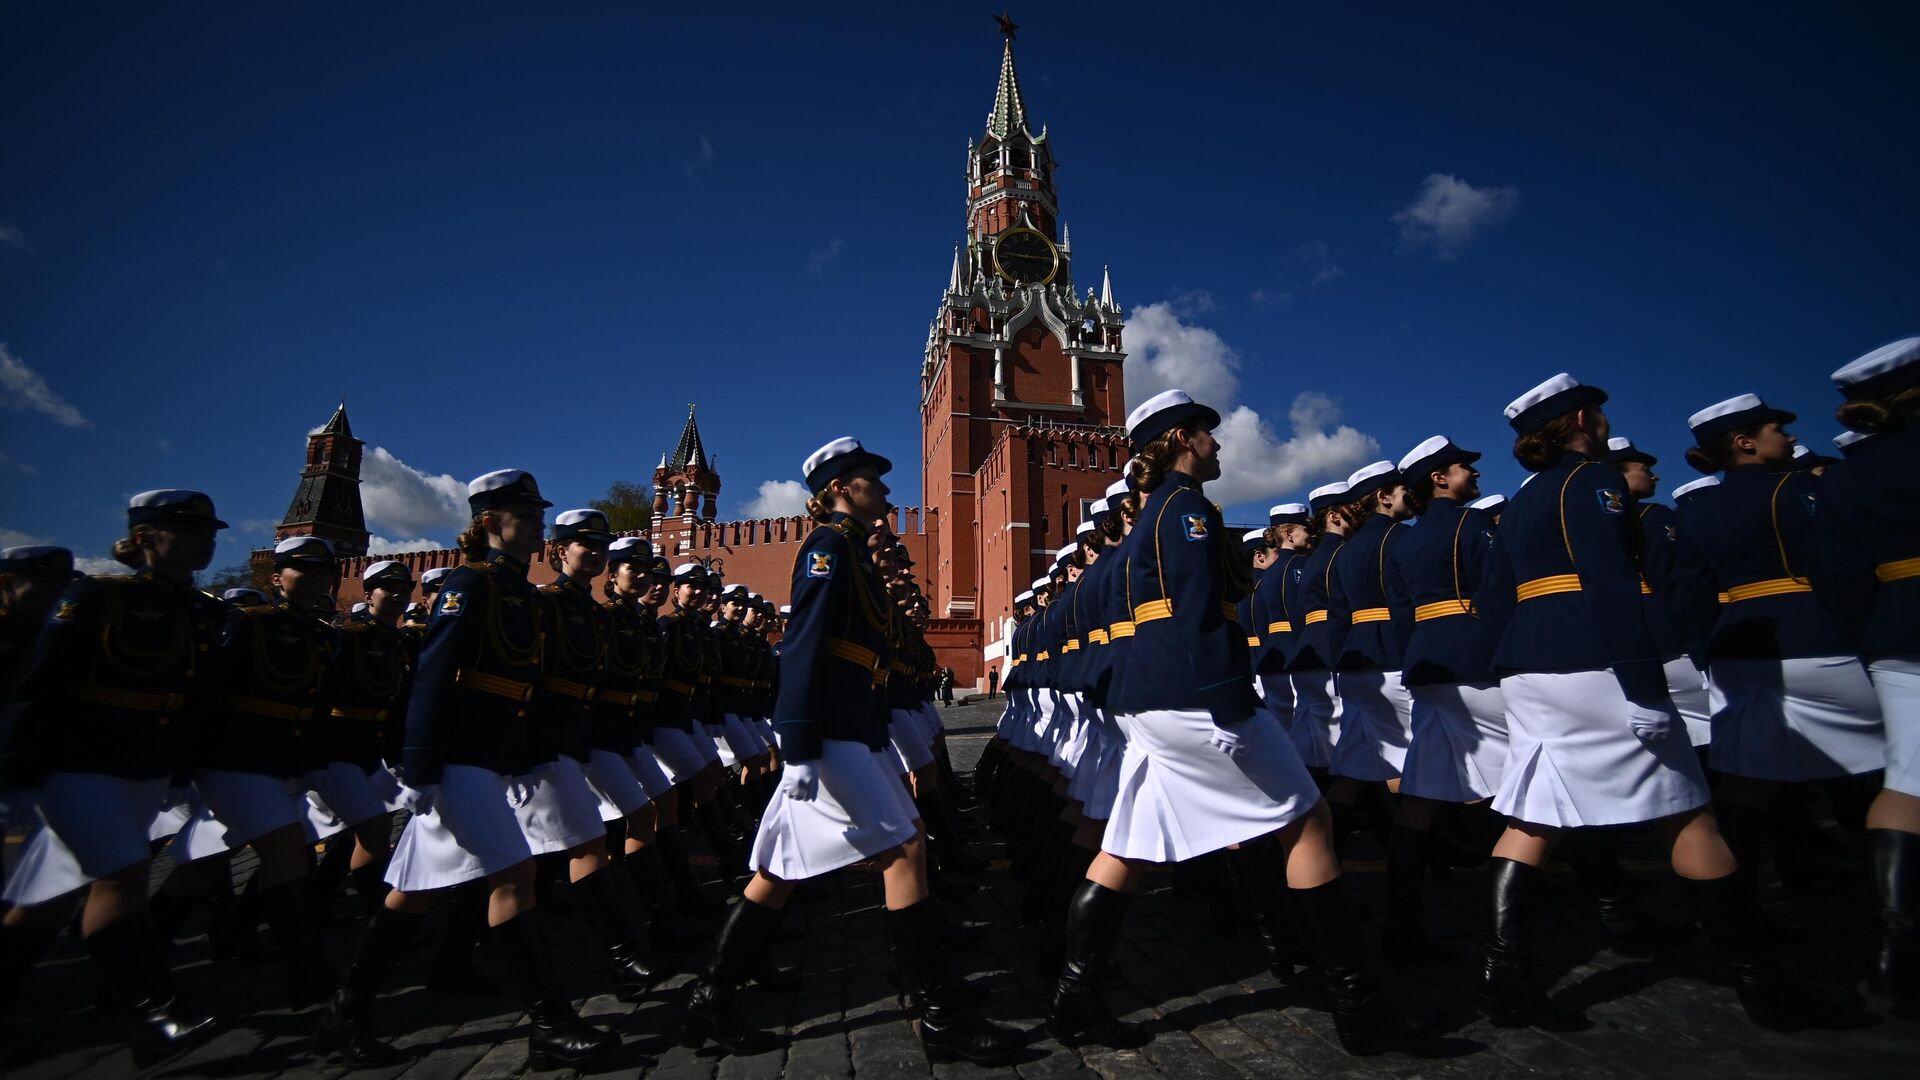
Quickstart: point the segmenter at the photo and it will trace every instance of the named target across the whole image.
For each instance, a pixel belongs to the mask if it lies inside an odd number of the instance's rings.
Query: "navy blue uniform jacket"
[[[1155,709],[1207,709],[1217,724],[1238,723],[1253,715],[1259,704],[1251,685],[1251,668],[1245,630],[1238,625],[1236,604],[1251,585],[1239,563],[1238,545],[1227,538],[1220,511],[1206,499],[1197,480],[1178,471],[1169,471],[1163,483],[1148,495],[1136,528],[1128,537],[1128,599],[1135,631],[1129,663],[1151,675],[1127,679],[1112,706],[1116,713],[1134,714]]]
[[[542,627],[526,565],[497,550],[483,562],[466,562],[445,578],[429,622],[407,714],[402,773],[410,787],[438,784],[445,764],[469,764],[507,777],[523,774],[535,764],[527,755],[527,710],[540,675]]]
[[[1403,654],[1405,682],[1410,685],[1492,682],[1492,655],[1514,607],[1514,586],[1509,565],[1501,551],[1491,515],[1448,499],[1435,497],[1415,524],[1396,532],[1405,536],[1394,547],[1389,569],[1390,604],[1413,614],[1412,630]]]
[[[1348,626],[1348,614],[1338,590],[1332,587],[1333,565],[1348,542],[1347,538],[1328,533],[1323,536],[1318,547],[1304,560],[1297,600],[1290,598],[1290,619],[1295,629],[1294,650],[1288,671],[1330,671],[1340,653]]]
[[[1506,505],[1499,529],[1499,547],[1506,554],[1515,584],[1517,605],[1495,651],[1494,666],[1499,672],[1557,673],[1613,669],[1630,701],[1652,705],[1666,700],[1666,680],[1644,616],[1636,559],[1637,525],[1623,477],[1615,467],[1570,450],[1559,463],[1533,476]]]
[[[1920,427],[1911,423],[1901,430],[1874,438],[1850,457],[1826,470],[1816,516],[1822,557],[1813,564],[1813,585],[1853,649],[1869,657],[1920,657],[1920,470]]]
[[[796,761],[817,759],[823,738],[858,742],[876,750],[887,744],[884,704],[876,721],[874,675],[887,646],[886,634],[891,603],[869,566],[866,528],[848,515],[836,513],[824,524],[816,526],[803,544],[792,571],[790,620],[781,646],[778,696],[773,720],[783,758]]]
[[[1411,630],[1412,612],[1403,606],[1395,609],[1387,595],[1387,572],[1394,550],[1409,532],[1406,526],[1384,514],[1374,512],[1349,540],[1333,564],[1333,605],[1347,612],[1348,628],[1337,656],[1336,671],[1401,671],[1405,641]]]

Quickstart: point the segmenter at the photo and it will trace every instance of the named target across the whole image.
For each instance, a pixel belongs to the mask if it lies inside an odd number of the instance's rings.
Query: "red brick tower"
[[[695,419],[695,405],[690,403],[688,416],[680,438],[671,454],[664,454],[653,476],[654,495],[653,509],[656,522],[664,521],[671,514],[688,522],[715,520],[720,479],[713,461],[706,452]],[[669,512],[669,498],[673,506]]]
[[[1086,502],[1099,498],[1124,461],[1123,318],[1104,270],[1100,290],[1076,295],[1070,234],[1060,220],[1048,132],[1032,134],[1008,34],[983,141],[969,148],[967,167],[967,234],[954,253],[950,277],[929,329],[922,372],[923,488],[933,566],[920,568],[939,617],[981,620],[986,663],[994,663],[1011,599],[1044,566],[1044,555],[1068,541]]]
[[[327,423],[309,433],[307,456],[301,479],[285,519],[275,529],[275,541],[302,535],[314,535],[329,541],[340,558],[367,555],[370,536],[365,524],[359,489],[363,442],[352,435],[343,400]]]

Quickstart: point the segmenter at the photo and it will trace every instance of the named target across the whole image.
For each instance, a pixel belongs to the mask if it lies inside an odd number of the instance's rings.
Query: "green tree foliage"
[[[617,533],[635,532],[647,528],[652,521],[651,493],[646,485],[625,481],[615,481],[604,498],[592,501],[590,505],[606,514],[611,528]]]

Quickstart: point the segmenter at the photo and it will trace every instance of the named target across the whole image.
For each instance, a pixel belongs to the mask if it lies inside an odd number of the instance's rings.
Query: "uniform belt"
[[[1520,602],[1551,594],[1578,592],[1583,590],[1578,574],[1569,573],[1534,579],[1520,584],[1516,588],[1516,599]]]
[[[1639,590],[1642,595],[1652,595],[1653,590],[1649,582],[1642,576],[1639,580]]]
[[[1725,592],[1719,592],[1717,595],[1717,602],[1724,605],[1731,602],[1731,598],[1729,594]]]
[[[1386,607],[1373,607],[1375,608],[1358,609],[1353,612],[1350,618],[1351,623],[1356,624],[1391,621],[1391,610]]]
[[[828,655],[848,661],[871,670],[878,667],[878,658],[874,650],[844,639],[830,638],[824,642],[823,650]]]
[[[1730,586],[1725,590],[1730,602],[1737,602],[1770,596],[1809,593],[1813,591],[1810,584],[1790,578],[1777,578],[1742,585]]]
[[[712,677],[707,674],[700,674],[697,680],[699,685],[710,685],[712,681]]]
[[[596,700],[608,702],[618,705],[630,707],[637,703],[639,699],[639,692],[629,692],[606,690],[601,690],[596,696]]]
[[[391,718],[390,710],[345,706],[335,706],[329,711],[332,717],[371,723],[384,723]]]
[[[1062,647],[1062,653],[1077,651],[1081,646],[1079,639],[1070,639]]]
[[[1920,577],[1920,556],[1877,564],[1874,570],[1876,578],[1882,582],[1892,582]]]
[[[693,685],[676,680],[668,679],[662,679],[662,686],[668,690],[680,696],[689,697],[693,695],[695,689]]]
[[[912,665],[907,664],[895,661],[889,664],[888,669],[890,673],[905,675],[911,675],[915,674],[915,670]]]
[[[648,704],[652,704],[658,701],[658,693],[654,691],[642,689],[633,692],[636,703]]]
[[[1158,620],[1170,618],[1172,614],[1172,607],[1170,599],[1162,599],[1145,603],[1135,608],[1132,613],[1134,626]]]
[[[1306,625],[1311,625],[1327,621],[1329,617],[1329,613],[1328,609],[1315,609],[1307,612],[1304,621]]]
[[[1136,632],[1136,625],[1131,619],[1114,623],[1108,630],[1110,640],[1117,640],[1134,636]]]
[[[1050,658],[1050,651],[1043,650],[1035,655],[1035,661],[1043,662]]]
[[[311,718],[314,713],[313,707],[292,705],[245,695],[230,695],[227,703],[235,710],[272,719],[295,721],[302,721]]]
[[[872,685],[876,688],[887,686],[891,674],[888,670],[880,669],[875,669],[872,674]]]
[[[733,676],[721,676],[719,680],[723,685],[738,688],[752,688],[754,684],[752,680],[742,678]]]
[[[542,688],[581,701],[592,701],[596,689],[585,683],[554,676],[542,676],[540,683]]]
[[[531,700],[533,689],[532,685],[503,677],[468,669],[457,669],[455,676],[456,684],[471,689],[524,703]]]
[[[1237,608],[1234,604],[1222,601],[1221,608],[1223,616],[1226,620],[1237,625],[1239,624],[1239,617]]]
[[[1109,632],[1105,629],[1096,629],[1090,631],[1087,638],[1089,643],[1106,645],[1110,643],[1110,637]]]
[[[80,701],[126,709],[142,711],[174,711],[184,706],[186,699],[184,694],[167,694],[132,691],[86,683],[82,683],[72,687],[72,696]]]
[[[1261,646],[1261,638],[1256,635],[1249,635],[1246,640],[1249,648],[1255,648]]]
[[[1288,633],[1292,632],[1292,626],[1290,621],[1283,620],[1269,623],[1267,629],[1267,634],[1275,634]]]
[[[1419,605],[1415,609],[1413,619],[1417,622],[1458,615],[1472,613],[1471,605],[1460,599],[1450,599],[1441,601]]]

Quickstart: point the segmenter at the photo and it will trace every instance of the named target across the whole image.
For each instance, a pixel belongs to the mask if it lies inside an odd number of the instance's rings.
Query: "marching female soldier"
[[[192,575],[210,564],[221,522],[210,498],[200,492],[167,489],[139,493],[128,504],[129,536],[115,543],[114,557],[135,570],[131,577],[84,578],[68,584],[43,627],[4,711],[0,790],[37,790],[37,807],[52,858],[22,864],[7,884],[6,898],[17,906],[5,929],[4,975],[10,985],[23,978],[54,933],[19,914],[89,886],[79,930],[103,982],[124,1016],[136,1062],[148,1065],[203,1041],[214,1032],[214,1020],[187,1003],[174,984],[147,909],[150,824],[165,802],[171,775],[194,765],[191,756],[213,708],[216,689],[209,667],[225,613],[222,603],[193,588]]]
[[[1451,956],[1427,938],[1421,906],[1434,815],[1443,805],[1481,802],[1499,790],[1508,748],[1504,706],[1492,668],[1492,654],[1513,605],[1511,573],[1498,549],[1492,517],[1467,505],[1478,496],[1477,452],[1464,450],[1442,435],[1425,440],[1400,460],[1398,468],[1409,484],[1410,507],[1420,518],[1394,550],[1388,568],[1388,592],[1394,607],[1412,612],[1412,627],[1403,656],[1405,679],[1411,698],[1413,727],[1401,775],[1400,797],[1388,846],[1388,909],[1383,951],[1390,963]]]
[[[1100,982],[1130,900],[1148,864],[1182,861],[1238,844],[1268,866],[1263,895],[1289,897],[1329,984],[1337,1035],[1349,1052],[1366,1053],[1431,1033],[1395,1015],[1384,1005],[1368,970],[1356,920],[1327,835],[1329,820],[1318,790],[1278,726],[1257,709],[1244,633],[1230,617],[1247,584],[1231,557],[1219,511],[1203,495],[1201,485],[1220,476],[1217,412],[1172,389],[1149,400],[1129,415],[1129,439],[1136,453],[1129,470],[1147,500],[1126,546],[1127,582],[1135,631],[1129,664],[1139,670],[1110,702],[1127,740],[1116,800],[1101,851],[1073,898],[1067,930],[1067,957],[1047,1023],[1050,1034],[1067,1044],[1139,1045],[1148,1036],[1115,1018],[1100,995]]]
[[[1920,337],[1887,344],[1836,371],[1832,377],[1846,399],[1838,418],[1851,429],[1872,436],[1824,474],[1816,517],[1821,558],[1813,563],[1813,585],[1841,628],[1867,660],[1869,676],[1887,722],[1886,785],[1867,813],[1873,895],[1879,940],[1869,977],[1869,987],[1906,1013],[1920,1006],[1920,621],[1913,618],[1920,594],[1920,488],[1913,464],[1920,459]]]
[[[731,875],[741,862],[717,801],[722,779],[718,753],[705,720],[711,705],[712,640],[703,595],[709,572],[701,563],[688,562],[674,568],[669,596],[672,611],[658,620],[664,641],[665,664],[656,728],[656,748],[676,788],[681,791],[681,818],[700,825],[725,875]],[[713,907],[690,878],[675,878],[684,907],[694,911]],[[663,830],[659,836],[667,848],[668,868],[677,875],[687,864],[676,830]]]
[[[458,540],[467,562],[446,577],[427,633],[408,710],[402,769],[412,813],[392,856],[387,878],[393,889],[359,941],[342,986],[321,1016],[314,1038],[315,1053],[337,1052],[349,1067],[391,1063],[398,1055],[372,1036],[368,1007],[431,907],[437,891],[484,877],[491,890],[488,915],[495,956],[530,1016],[529,1061],[533,1068],[587,1065],[618,1049],[618,1036],[583,1023],[566,998],[536,930],[534,854],[517,813],[532,803],[524,775],[537,766],[528,746],[529,711],[542,672],[542,631],[535,590],[527,580],[528,562],[542,547],[546,507],[531,473],[500,469],[468,484],[473,524]]]
[[[1345,504],[1348,485],[1342,480],[1313,489],[1308,495],[1314,548],[1301,567],[1300,588],[1288,597],[1287,614],[1296,635],[1288,666],[1296,700],[1294,720],[1289,730],[1290,740],[1304,764],[1323,786],[1340,732],[1341,712],[1333,671],[1347,628],[1347,612],[1336,606],[1332,586],[1332,561],[1345,544],[1351,528]],[[1344,830],[1335,830],[1335,843],[1342,843]]]
[[[543,621],[542,675],[530,709],[529,745],[538,764],[524,776],[532,796],[515,810],[534,854],[565,853],[574,897],[589,928],[607,954],[619,1000],[633,1002],[662,977],[661,969],[632,936],[612,875],[603,873],[609,861],[602,805],[629,819],[645,806],[648,798],[623,756],[631,751],[630,732],[617,716],[597,735],[594,703],[606,666],[608,615],[591,594],[591,581],[604,570],[612,532],[601,510],[582,509],[563,512],[554,519],[553,544],[560,573],[555,581],[535,590]]]
[[[1381,785],[1396,792],[1411,730],[1411,703],[1401,671],[1405,639],[1411,627],[1411,610],[1393,607],[1386,593],[1386,571],[1394,549],[1408,534],[1403,522],[1411,516],[1406,483],[1389,460],[1363,466],[1348,478],[1346,518],[1357,527],[1328,564],[1331,610],[1345,612],[1348,626],[1334,663],[1341,713],[1340,735],[1334,746],[1327,793],[1334,815],[1336,833],[1346,832],[1344,819],[1362,796],[1368,796],[1377,832],[1387,831]]]
[[[1689,741],[1698,749],[1710,743],[1711,729],[1703,661],[1699,664],[1686,654],[1686,643],[1674,621],[1668,603],[1675,556],[1676,511],[1653,501],[1660,477],[1653,470],[1658,458],[1634,446],[1630,439],[1609,438],[1608,461],[1620,469],[1629,494],[1633,496],[1640,534],[1644,608],[1649,629],[1663,662],[1671,697],[1687,726]]]
[[[259,911],[268,924],[289,972],[289,1006],[298,1009],[327,998],[335,981],[321,958],[310,893],[305,776],[324,763],[322,733],[336,687],[337,631],[329,624],[338,574],[332,547],[320,537],[300,536],[279,541],[273,553],[275,605],[232,609],[214,663],[224,707],[217,708],[194,774],[195,812],[170,845],[176,867],[163,891],[171,899],[208,892],[210,875],[227,872],[227,853],[251,845],[261,859],[250,891],[257,891]]]
[[[663,598],[666,584],[655,577],[652,544],[638,537],[622,537],[609,544],[608,600],[604,605],[609,622],[607,664],[600,692],[595,697],[594,738],[608,749],[623,741],[627,746],[620,752],[648,800],[626,817],[622,861],[649,915],[649,940],[656,952],[678,950],[693,941],[678,919],[672,882],[656,841],[662,824],[674,825],[679,798],[652,748],[653,708],[658,699],[658,671],[662,659],[660,633],[646,597]]]
[[[1603,463],[1608,432],[1603,392],[1561,373],[1525,393],[1504,410],[1517,436],[1514,456],[1534,475],[1509,503],[1498,538],[1516,579],[1516,607],[1494,655],[1509,724],[1510,752],[1494,807],[1510,819],[1491,860],[1493,926],[1480,982],[1480,1003],[1496,1024],[1573,1029],[1586,1021],[1547,1004],[1533,984],[1529,961],[1540,888],[1540,870],[1563,829],[1651,821],[1671,846],[1672,860],[1696,915],[1734,967],[1741,1001],[1752,1018],[1768,1027],[1820,1023],[1831,1015],[1828,1005],[1783,981],[1772,963],[1753,893],[1739,882],[1737,862],[1714,825],[1705,780],[1666,689],[1666,680],[1642,613],[1630,508],[1617,470]]]
[[[1255,620],[1248,628],[1250,636],[1257,634],[1262,642],[1251,658],[1256,676],[1261,685],[1263,703],[1284,730],[1291,730],[1296,699],[1287,669],[1296,636],[1289,612],[1288,598],[1297,591],[1304,575],[1300,572],[1312,546],[1307,524],[1311,515],[1306,504],[1290,503],[1270,507],[1266,539],[1273,552],[1272,560],[1257,583],[1250,609]]]
[[[1670,605],[1692,644],[1691,652],[1706,662],[1718,700],[1708,761],[1723,777],[1715,791],[1715,815],[1751,889],[1758,886],[1758,854],[1764,814],[1783,784],[1868,774],[1885,767],[1885,738],[1878,700],[1856,651],[1814,596],[1807,576],[1815,556],[1817,498],[1823,480],[1792,467],[1793,438],[1782,427],[1795,418],[1749,393],[1696,412],[1689,420],[1697,445],[1687,450],[1688,461],[1703,473],[1725,471],[1721,484],[1696,495],[1678,513]]]
[[[802,547],[793,573],[793,617],[782,645],[782,693],[775,716],[785,768],[782,783],[761,822],[751,858],[756,874],[727,916],[713,961],[694,989],[682,1039],[693,1046],[711,1040],[736,1053],[764,1049],[766,1037],[743,1026],[733,993],[765,948],[796,883],[869,858],[882,866],[888,923],[904,983],[924,1003],[920,1035],[930,1054],[992,1063],[1018,1050],[1019,1036],[981,1021],[962,1006],[937,939],[938,917],[928,894],[924,845],[914,825],[914,809],[884,758],[886,734],[869,704],[888,617],[886,595],[868,567],[867,524],[883,514],[888,490],[880,478],[891,464],[848,437],[830,443],[808,458],[803,469],[817,526]]]
[[[344,866],[333,872],[352,877],[357,898],[369,915],[383,905],[388,891],[384,878],[390,852],[391,820],[389,807],[399,805],[399,785],[385,763],[399,761],[403,743],[402,723],[412,675],[411,647],[396,627],[415,585],[406,564],[386,560],[372,563],[361,574],[369,605],[369,619],[345,628],[337,639],[338,655],[329,672],[328,719],[316,722],[319,736],[316,759],[326,764],[307,772],[307,817],[316,838],[326,840],[345,831],[351,835],[343,844],[331,846],[315,875],[313,903],[324,906],[340,878],[327,872],[328,864],[340,861],[334,850],[348,851]]]

